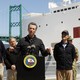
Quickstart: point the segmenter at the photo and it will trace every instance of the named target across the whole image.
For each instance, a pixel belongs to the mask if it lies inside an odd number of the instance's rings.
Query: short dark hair
[[[35,25],[37,30],[37,24],[34,22],[30,22],[28,25],[28,30],[30,26],[31,25]]]
[[[15,39],[16,42],[16,38],[12,37],[10,37],[9,39],[9,43],[12,39]]]
[[[64,32],[63,30],[61,34],[64,35],[69,35],[69,32],[66,30],[64,30]]]

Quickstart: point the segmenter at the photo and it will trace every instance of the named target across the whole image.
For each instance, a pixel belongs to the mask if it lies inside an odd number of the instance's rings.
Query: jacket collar
[[[30,41],[30,39],[35,39],[36,37],[36,36],[35,34],[33,38],[30,38],[30,36],[28,34],[27,37]]]

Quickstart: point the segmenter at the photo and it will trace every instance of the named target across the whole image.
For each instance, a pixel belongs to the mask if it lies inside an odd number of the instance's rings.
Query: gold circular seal
[[[28,55],[24,57],[24,65],[28,68],[32,68],[36,66],[37,62],[37,60],[35,56],[31,55]]]

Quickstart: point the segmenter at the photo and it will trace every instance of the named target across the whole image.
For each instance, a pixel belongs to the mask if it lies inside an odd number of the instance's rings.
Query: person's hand
[[[47,53],[51,54],[51,50],[52,49],[48,48],[46,49]]]
[[[75,60],[78,61],[79,59],[79,55],[76,55]]]
[[[14,70],[16,70],[16,66],[15,65],[11,65],[11,69]]]
[[[10,47],[9,50],[10,52],[14,51],[14,47]]]
[[[78,60],[78,56],[74,59],[76,59],[77,62]]]

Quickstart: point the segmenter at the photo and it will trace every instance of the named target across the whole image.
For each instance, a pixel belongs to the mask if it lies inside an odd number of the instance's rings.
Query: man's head
[[[29,36],[32,36],[30,37],[34,36],[37,29],[37,24],[33,22],[31,22],[30,24],[29,22],[28,28]]]
[[[71,42],[71,45],[73,40],[71,36],[70,35],[68,40],[70,44]]]
[[[9,40],[9,43],[11,47],[16,47],[17,42],[15,38],[13,37],[12,36]]]
[[[62,39],[64,40],[68,40],[69,36],[69,32],[67,30],[63,30],[65,31],[62,31],[61,35],[62,33]]]

